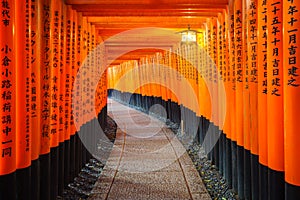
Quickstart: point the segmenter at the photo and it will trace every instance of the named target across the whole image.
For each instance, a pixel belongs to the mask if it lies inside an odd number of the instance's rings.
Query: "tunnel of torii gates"
[[[298,68],[300,56],[300,36],[298,32],[300,27],[300,0],[241,0],[231,1],[213,17],[207,17],[201,27],[195,27],[199,31],[197,43],[181,43],[178,34],[164,34],[169,31],[154,28],[133,30],[139,38],[144,40],[161,35],[162,40],[172,40],[173,44],[167,48],[155,46],[141,47],[154,49],[152,54],[142,56],[138,59],[115,63],[109,60],[108,46],[87,17],[70,5],[59,0],[28,0],[24,1],[2,0],[0,7],[0,57],[1,61],[0,142],[0,199],[55,199],[92,156],[78,137],[79,131],[88,137],[98,124],[105,128],[107,112],[107,99],[108,95],[125,103],[137,106],[147,111],[155,104],[159,104],[166,110],[167,118],[183,127],[185,134],[190,134],[198,143],[203,143],[207,135],[216,135],[220,138],[214,146],[213,136],[208,136],[209,140],[205,145],[214,147],[207,155],[217,167],[229,184],[241,199],[300,199],[300,136],[298,131],[300,107],[300,76]],[[126,42],[126,35],[114,38]],[[136,50],[126,48],[123,53]]]

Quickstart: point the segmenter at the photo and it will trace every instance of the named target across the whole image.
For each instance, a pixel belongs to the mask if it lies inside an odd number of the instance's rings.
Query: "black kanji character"
[[[293,14],[298,12],[298,11],[296,6],[289,6],[288,13],[290,15],[295,15]]]
[[[12,132],[12,129],[9,127],[7,126],[2,130],[5,135],[8,136],[8,134]]]
[[[11,157],[12,151],[12,147],[6,147],[8,148],[3,148],[2,151],[2,157],[8,156]]]
[[[294,66],[288,69],[288,75],[291,76],[298,76],[297,72],[298,68]]]
[[[296,82],[296,80],[292,75],[288,81],[288,86],[297,87],[299,87],[299,84],[294,83]]]
[[[7,65],[8,67],[11,61],[6,55],[5,56],[2,60],[2,65],[7,67]]]
[[[12,85],[11,81],[9,80],[3,80],[2,83],[2,88],[7,88],[7,89],[11,87]]]

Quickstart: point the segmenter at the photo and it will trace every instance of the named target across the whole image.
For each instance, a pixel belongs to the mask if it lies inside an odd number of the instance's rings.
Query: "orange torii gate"
[[[62,194],[63,190],[92,156],[88,149],[81,142],[81,136],[91,141],[98,121],[104,128],[107,109],[107,89],[111,96],[122,100],[131,98],[131,103],[148,111],[155,104],[160,104],[166,110],[167,118],[181,126],[183,133],[206,146],[213,146],[208,155],[214,165],[220,170],[232,189],[243,199],[295,199],[300,194],[299,157],[299,138],[297,134],[299,89],[300,85],[297,63],[298,55],[299,2],[284,0],[229,0],[228,5],[203,19],[200,36],[201,41],[197,44],[179,44],[151,55],[112,66],[102,73],[98,70],[106,64],[106,52],[100,32],[87,16],[75,10],[78,6],[68,5],[60,0],[26,1],[4,0],[0,7],[0,56],[1,61],[0,142],[0,198],[14,199],[18,196],[34,199],[53,199]],[[126,79],[126,85],[116,86],[121,76],[133,72]],[[180,93],[176,93],[172,88],[180,89]],[[220,140],[214,141],[214,136],[219,136]]]
[[[75,176],[87,160],[82,159],[90,155],[81,151],[82,145],[77,133],[83,127],[75,127],[72,106],[72,92],[77,72],[88,53],[83,45],[86,41],[80,36],[85,32],[90,34],[91,45],[89,49],[90,53],[96,48],[96,30],[88,22],[83,28],[80,14],[64,3],[57,0],[33,1],[20,1],[8,0],[1,3],[1,31],[0,35],[2,72],[1,77],[1,99],[0,171],[1,187],[0,198],[16,199],[18,195],[28,199],[53,199],[62,194],[64,188]],[[106,74],[101,79],[101,86],[96,90],[102,95],[101,106],[97,107],[95,120],[105,118],[106,100]],[[104,48],[92,55],[96,61],[96,56],[104,61]],[[93,114],[82,123],[90,124],[93,119]],[[80,108],[74,108],[75,114],[81,114]],[[82,80],[81,85],[85,87],[90,83]],[[103,127],[106,121],[101,121]],[[93,28],[87,30],[88,26]]]
[[[297,106],[294,102],[297,98],[298,76],[296,64],[297,46],[296,36],[298,20],[296,16],[298,4],[292,1],[260,1],[252,0],[236,1],[232,0],[222,14],[217,17],[207,18],[204,30],[204,40],[205,48],[211,58],[217,64],[217,73],[221,76],[218,85],[214,85],[215,71],[208,67],[212,65],[209,59],[205,59],[199,50],[197,57],[201,67],[198,67],[198,81],[193,86],[202,105],[207,105],[207,109],[195,108],[191,107],[189,94],[183,91],[183,99],[176,100],[172,97],[171,102],[181,108],[181,112],[188,113],[197,113],[200,123],[201,143],[209,125],[216,125],[225,134],[209,155],[210,159],[218,166],[233,189],[238,193],[241,198],[255,198],[289,199],[298,194],[299,184],[297,180],[298,175],[296,168],[298,162],[295,154],[298,141],[295,134]],[[169,56],[170,52],[183,52],[192,57],[188,52],[192,52],[190,47],[182,46],[174,46],[173,49],[162,54],[162,60],[172,58],[168,63],[172,69],[176,69],[184,78],[189,79],[193,73],[193,69],[183,57]],[[167,88],[163,88],[153,84],[148,87],[161,89],[149,90],[142,88],[142,92],[134,95],[140,96],[144,103],[153,98],[162,99],[164,105],[168,98]],[[224,82],[226,98],[219,93],[220,81]],[[226,109],[224,127],[220,128],[221,112]],[[119,81],[117,77],[108,72],[109,80]],[[116,94],[115,98],[122,98],[122,93],[128,93],[126,89]],[[220,99],[227,99],[227,107],[223,108]],[[143,77],[147,78],[141,65],[140,71]],[[179,88],[182,82],[178,78],[177,82]],[[174,116],[169,114],[171,120],[176,121]],[[148,64],[141,58],[143,66]],[[209,100],[205,98],[207,94],[211,95]],[[112,85],[110,91],[117,90]],[[155,59],[148,56],[146,60]],[[114,66],[114,72],[119,66]],[[288,111],[283,114],[283,109]],[[208,106],[211,100],[212,106]],[[178,119],[181,113],[177,113]],[[219,49],[215,48],[216,43]],[[202,82],[203,78],[207,80]]]

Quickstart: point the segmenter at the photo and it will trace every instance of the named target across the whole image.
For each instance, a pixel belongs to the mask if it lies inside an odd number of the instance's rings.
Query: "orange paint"
[[[284,136],[284,158],[285,180],[289,183],[293,185],[300,186],[300,176],[299,169],[300,163],[299,150],[300,144],[299,127],[298,129],[299,121],[299,116],[300,108],[299,104],[300,94],[300,84],[299,71],[297,65],[299,61],[300,56],[300,39],[299,32],[300,24],[299,20],[300,1],[284,1],[283,6],[283,26],[284,30],[283,45],[283,55],[284,61],[283,67],[284,83],[283,81],[284,89],[284,125],[285,129]],[[297,21],[293,20],[297,19]]]
[[[65,128],[65,116],[64,118],[65,112],[65,93],[66,89],[65,85],[66,81],[66,55],[67,49],[65,48],[60,48],[60,63],[59,67],[60,77],[60,87],[59,98],[60,102],[59,109],[59,141],[60,143],[66,140],[70,139],[68,132]],[[61,47],[66,47],[66,39],[67,15],[66,17],[67,11],[67,6],[64,4],[61,5],[62,10],[61,15],[60,40]]]
[[[2,6],[0,7],[1,13],[5,12],[8,15],[0,15],[0,29],[1,27],[0,36],[0,41],[1,75],[1,97],[0,104],[1,108],[7,105],[7,109],[3,110],[3,109],[0,110],[1,116],[1,120],[0,127],[1,131],[0,140],[0,175],[10,174],[16,170],[16,157],[17,153],[16,148],[16,85],[16,63],[14,58],[16,53],[15,46],[14,33],[13,29],[15,25],[15,1],[11,0],[8,0],[8,5]]]
[[[203,85],[203,75],[202,71],[203,67],[203,56],[202,47],[197,47],[196,53],[197,65],[197,86],[198,92],[197,90],[198,97],[197,95],[199,106],[196,113],[198,117],[204,116],[203,115],[203,105],[202,107],[203,99],[202,95]],[[203,40],[202,43],[203,45]]]
[[[210,74],[210,67],[211,63],[210,48],[211,37],[209,27],[207,24],[206,29],[206,47],[203,49],[205,50],[203,56],[203,75],[204,79],[203,88],[203,95],[205,100],[202,105],[204,108],[204,116],[205,118],[210,120],[212,115],[212,103],[210,89],[211,85]]]
[[[103,107],[107,105],[107,86],[106,87],[108,76],[108,70],[106,70],[103,72],[104,76],[102,81],[104,85],[106,88],[106,90],[103,91],[103,89],[102,84],[99,89],[102,99],[101,97],[100,106],[99,113],[100,113]],[[97,68],[99,68],[103,70],[105,66],[104,67],[105,53],[105,47],[104,47],[102,38],[99,37],[99,44],[101,43],[100,47],[97,47],[98,51],[97,56],[99,56],[99,63],[97,64]],[[100,71],[99,72],[98,77],[102,75]],[[113,79],[114,83],[115,83],[115,78]]]
[[[258,62],[257,55],[258,57],[257,31],[258,27],[257,25],[258,21],[257,16],[257,0],[248,0],[247,9],[247,15],[248,21],[247,25],[248,41],[248,56],[249,78],[249,88],[250,92],[249,99],[249,124],[250,126],[249,135],[251,147],[251,154],[258,155],[258,117]]]
[[[42,3],[40,8],[41,18],[40,18],[43,23],[41,25],[41,49],[40,53],[41,63],[41,72],[40,70],[41,76],[41,132],[41,143],[40,154],[46,154],[50,152],[50,112],[51,98],[50,100],[51,90],[50,84],[51,78],[50,69],[52,65],[52,54],[50,50],[51,49],[50,30],[50,20],[51,22],[50,13],[50,0],[47,0]]]
[[[243,128],[244,124],[243,119],[244,121],[243,104],[243,81],[244,83],[243,76],[244,56],[243,42],[244,38],[243,37],[244,28],[243,23],[243,8],[242,1],[237,0],[234,4],[234,35],[235,39],[234,44],[235,42],[235,78],[234,80],[236,84],[235,97],[236,95],[236,111],[235,115],[236,124],[235,128],[237,139],[237,143],[240,147],[244,145],[244,132]]]
[[[284,155],[284,146],[283,111],[283,56],[283,48],[282,25],[283,21],[282,16],[282,2],[277,0],[269,0],[268,3],[268,22],[267,21],[268,41],[267,54],[268,62],[267,60],[268,66],[267,73],[268,83],[267,106],[268,119],[267,123],[268,137],[267,135],[268,143],[268,164],[269,168],[279,171],[284,171],[284,161],[283,163]]]
[[[65,138],[70,138],[71,132],[70,121],[71,115],[70,117],[71,109],[71,95],[72,81],[71,77],[72,69],[72,45],[73,25],[73,11],[71,7],[72,6],[67,6],[66,15],[66,32],[65,36],[66,40],[66,45],[65,47],[67,50],[65,54],[66,58],[64,70],[64,77],[65,83],[64,90],[64,114],[63,119],[64,117],[64,124]]]
[[[104,95],[103,103],[103,107],[107,106],[107,97],[108,99],[107,92],[107,68],[104,73],[103,82],[104,82],[103,97]]]
[[[231,96],[230,94],[231,90],[230,86],[231,82],[230,75],[230,59],[229,55],[230,55],[229,32],[229,27],[228,19],[229,21],[228,14],[228,6],[227,9],[223,11],[224,16],[223,29],[224,29],[223,34],[224,34],[223,43],[223,56],[224,54],[223,65],[224,69],[223,76],[223,80],[225,89],[226,99],[225,118],[224,125],[223,129],[225,134],[228,139],[231,139],[231,123],[230,119],[231,113],[230,107],[231,101]]]
[[[82,60],[84,61],[88,54],[88,26],[87,19],[86,17],[82,17],[83,23],[83,49]],[[81,85],[82,83],[81,92],[82,92],[81,95],[82,99],[81,103],[84,104],[86,104],[86,102],[85,102],[87,98],[86,96],[86,92],[83,91],[86,91],[86,81],[87,75],[83,77],[81,77]],[[81,110],[82,114],[82,121],[81,126],[85,124],[87,121],[87,109],[84,105]],[[86,70],[87,69],[82,68],[81,69],[84,74]],[[86,62],[85,64],[87,64]]]
[[[176,67],[177,74],[175,76],[175,87],[178,87],[176,88],[180,87],[180,78],[182,73],[181,72],[182,66],[181,68],[182,63],[181,65],[180,49],[179,48],[175,50]],[[183,95],[177,94],[178,96],[178,105],[182,104],[183,99],[182,96]]]
[[[162,99],[162,100],[166,101],[167,100],[166,91],[164,85],[166,82],[166,77],[164,65],[165,65],[164,56],[162,53],[159,53],[158,67],[160,71],[161,78],[160,81],[161,79],[161,84],[159,84],[161,89],[161,93],[159,95]]]
[[[144,65],[143,67],[142,59],[140,59],[138,63],[140,67],[141,72],[142,74],[141,81],[144,83],[146,79],[146,69]],[[142,85],[142,92],[143,96],[146,96],[147,95],[146,90],[147,92],[147,87],[149,86]],[[152,91],[154,92],[150,95],[154,95],[152,94],[155,93],[155,90]],[[154,69],[152,69],[151,73],[153,73]]]
[[[74,10],[72,10],[72,15],[73,17],[72,21],[71,46],[71,54],[70,52],[71,60],[71,68],[69,72],[70,74],[70,99],[69,116],[70,116],[69,120],[70,124],[70,135],[75,135],[76,131],[76,129],[74,121],[74,112],[72,106],[73,102],[72,101],[74,100],[72,96],[73,94],[73,90],[75,82],[76,74],[77,76],[78,65],[77,60],[79,56],[77,55],[78,53],[76,48],[78,39],[78,25],[77,12]]]
[[[248,25],[247,27],[248,21],[248,17],[247,8],[248,0],[243,0],[243,12],[242,17],[244,25],[242,29],[242,34],[243,42],[242,40],[243,48],[243,53],[242,57],[243,61],[243,90],[242,94],[243,102],[243,125],[244,145],[243,145],[246,150],[250,150],[251,146],[250,141],[250,120],[249,118],[251,117],[250,112],[250,106],[251,108],[250,101],[250,94],[251,92],[249,87],[250,71],[250,67],[248,63],[249,58],[248,55],[248,46],[250,45],[248,41],[249,41],[248,32]]]
[[[164,81],[164,86],[165,94],[166,98],[165,96],[165,101],[168,101],[169,97],[169,92],[168,88],[169,84],[169,80],[170,74],[168,72],[168,68],[167,68],[169,65],[169,57],[168,57],[169,55],[165,52],[162,53],[164,63],[163,61],[163,64],[164,66],[163,71],[165,72],[163,72],[165,76]]]
[[[77,38],[76,48],[77,54],[76,52],[77,58],[76,57],[77,62],[76,64],[77,74],[80,69],[80,68],[84,58],[82,57],[83,53],[83,30],[82,13],[77,12]],[[75,107],[74,108],[74,119],[77,127],[76,128],[78,132],[80,127],[80,124],[82,124],[82,114],[81,109],[79,105],[81,105],[81,86],[80,77],[76,75],[76,80],[74,88],[75,86],[76,88],[76,93],[72,94],[74,95],[74,100],[77,106]]]
[[[212,56],[213,62],[210,69],[212,74],[211,78],[212,90],[212,119],[211,119],[213,123],[217,126],[219,125],[219,105],[218,86],[218,76],[219,72],[218,71],[219,65],[219,61],[218,46],[219,38],[217,37],[218,25],[217,18],[213,18],[212,20],[211,39],[211,45]]]
[[[162,94],[162,89],[160,84],[152,83],[151,83],[153,79],[152,76],[148,76],[148,70],[146,70],[147,77],[146,78],[149,82],[150,80],[150,84],[148,84],[148,89],[147,94],[150,95],[152,90],[152,88],[156,88],[154,89],[156,92],[154,97],[160,97]],[[153,72],[154,76],[158,77],[159,80],[162,80],[162,75],[160,65],[160,53],[156,53],[156,55],[152,63],[153,67]],[[150,55],[148,58],[147,56],[148,62],[152,62],[151,61]],[[147,66],[147,63],[146,64]]]
[[[186,45],[179,47],[180,56],[181,54],[179,61],[180,59],[179,71],[182,77],[179,82],[180,91],[182,91],[180,99],[183,101],[179,104],[185,105],[183,106],[188,106],[188,97],[187,99],[188,94],[186,92],[188,91],[183,89],[184,88],[184,84],[181,83],[183,83],[182,79],[186,79],[187,77],[188,72],[187,71],[187,63],[185,59],[185,55],[187,55]]]
[[[172,84],[171,80],[172,82],[171,72],[172,74],[172,59],[171,48],[170,50],[165,52],[166,57],[167,55],[167,60],[166,62],[168,67],[167,82],[167,87],[168,85],[167,89],[168,87],[167,92],[168,100],[170,100],[171,102],[172,98],[173,95],[171,90],[172,86],[171,84]]]
[[[176,87],[177,79],[176,70],[177,72],[177,57],[175,53],[172,53],[171,56],[171,63],[172,61],[171,65],[172,69],[171,70],[171,82],[172,88],[175,87]],[[172,98],[171,96],[172,102],[178,103],[177,97],[173,89],[172,94]]]
[[[30,106],[31,102],[30,93],[31,85],[30,83],[31,65],[30,55],[31,51],[30,40],[31,42],[30,27],[30,10],[30,2],[26,3],[25,1],[19,1],[15,3],[16,9],[16,22],[15,27],[16,35],[15,39],[16,41],[15,45],[16,53],[16,75],[17,85],[16,100],[17,98],[16,105],[17,112],[16,119],[16,132],[17,138],[16,142],[17,152],[17,169],[21,169],[30,166],[31,162],[31,147],[30,118]]]
[[[88,123],[91,119],[91,112],[90,108],[92,103],[92,97],[91,99],[92,93],[91,95],[92,89],[91,90],[92,81],[92,58],[92,34],[91,25],[88,21],[87,26],[87,61],[88,67],[86,70],[86,74],[84,83],[85,85],[85,90],[83,90],[87,92],[85,94],[86,96],[85,105],[89,105],[88,106],[86,109],[86,116],[85,123]]]
[[[217,45],[217,51],[219,56],[217,65],[218,67],[217,73],[218,75],[217,79],[218,97],[218,123],[219,129],[222,129],[224,124],[223,108],[224,110],[225,108],[223,104],[223,100],[225,99],[225,96],[223,94],[221,84],[223,83],[225,70],[223,69],[227,68],[224,66],[224,62],[225,58],[223,47],[224,49],[224,44],[225,30],[224,32],[225,27],[223,27],[225,18],[224,13],[219,13],[221,14],[218,14],[217,36],[218,40]]]
[[[97,48],[100,42],[100,37],[97,37],[96,35],[98,34],[94,33],[96,34],[95,36],[95,76],[97,81],[100,75],[100,70],[98,69],[101,69],[100,65],[100,53],[99,49],[101,48]],[[94,108],[95,106],[95,111],[94,111],[96,115],[97,116],[99,112],[99,102],[100,104],[99,97],[99,80],[96,84],[95,97]],[[108,78],[107,80],[108,88],[112,87],[111,86],[110,80]],[[111,70],[109,67],[107,70]],[[98,66],[99,68],[96,67]],[[111,71],[110,72],[111,74]]]
[[[107,106],[107,97],[108,99],[107,92],[107,68],[104,73],[103,81],[104,83],[104,87],[103,94],[104,98],[103,103],[103,107]]]
[[[198,65],[197,56],[197,46],[195,45],[191,45],[190,48],[191,55],[190,56],[190,73],[191,75],[190,82],[192,86],[193,90],[193,97],[194,95],[196,99],[190,98],[191,105],[191,109],[196,113],[196,116],[200,116],[199,111],[199,105],[197,105],[199,93],[198,95],[198,76],[197,63]]]
[[[231,136],[232,141],[237,141],[236,124],[237,123],[236,118],[236,68],[235,57],[236,53],[235,36],[235,18],[234,1],[231,1],[231,3],[229,6],[229,50],[230,48],[229,57],[229,68],[228,81],[230,81],[230,92],[226,94],[230,95],[230,101],[231,103],[229,107],[230,111],[231,125]]]
[[[210,113],[208,110],[209,116],[208,114],[207,119],[211,121],[211,122],[215,122],[214,121],[215,114],[213,108],[215,106],[214,103],[213,81],[213,74],[214,60],[213,42],[212,35],[212,28],[213,26],[212,19],[208,18],[210,19],[207,19],[207,51],[209,56],[206,61],[206,74],[207,74],[206,78],[206,82],[207,86],[211,104],[211,109]]]
[[[59,109],[60,103],[59,99],[60,89],[60,50],[61,20],[61,1],[57,0],[51,0],[51,42],[52,60],[52,64],[50,67],[51,74],[50,77],[50,118],[50,147],[57,147],[59,144],[59,140],[60,136],[59,131]]]
[[[257,58],[258,70],[258,111],[259,109],[258,116],[258,133],[259,147],[258,145],[259,153],[259,162],[264,165],[268,167],[268,151],[267,128],[267,94],[268,90],[267,85],[267,31],[267,5],[262,2],[258,2],[258,7],[257,17],[258,21],[257,24],[258,30],[257,34],[258,38],[258,46],[257,44],[258,52]]]
[[[30,77],[31,83],[31,117],[30,115],[31,122],[30,126],[31,138],[31,159],[34,160],[38,159],[40,151],[40,142],[41,136],[40,132],[41,122],[41,87],[40,83],[41,79],[40,72],[40,64],[41,66],[40,54],[41,34],[40,29],[41,25],[40,16],[40,12],[37,11],[41,9],[41,3],[38,1],[31,1],[31,46],[31,56],[30,54],[31,62],[31,72]]]

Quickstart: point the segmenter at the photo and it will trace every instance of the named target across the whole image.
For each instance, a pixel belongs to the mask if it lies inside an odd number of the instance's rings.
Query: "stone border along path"
[[[141,199],[196,199],[207,200],[211,199],[199,175],[186,151],[174,134],[164,123],[150,116],[116,102],[110,99],[108,103],[109,114],[116,122],[118,126],[115,143],[105,166],[88,199],[132,199],[136,200]]]

